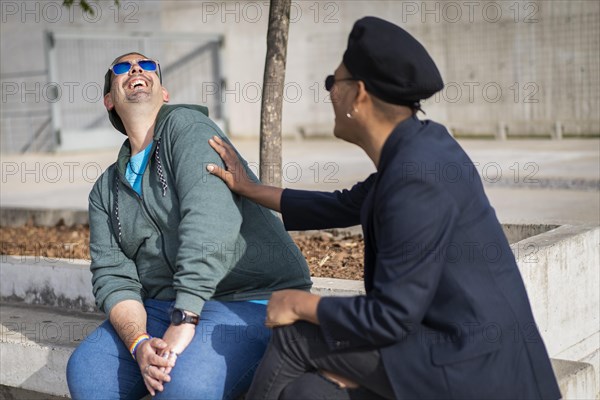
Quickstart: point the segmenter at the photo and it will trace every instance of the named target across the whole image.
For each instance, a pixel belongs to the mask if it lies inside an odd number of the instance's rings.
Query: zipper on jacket
[[[169,267],[172,272],[175,273],[175,270],[169,259],[166,254],[165,250],[166,244],[164,235],[158,224],[151,214],[142,196],[133,189],[128,181],[124,180],[117,168],[115,173],[118,173],[120,181],[131,191],[134,193],[135,197],[140,205],[146,218],[151,224],[160,236],[162,244],[161,254],[166,263]],[[143,189],[144,178],[146,174],[142,176],[142,187]],[[150,168],[150,163],[148,163],[147,168]]]

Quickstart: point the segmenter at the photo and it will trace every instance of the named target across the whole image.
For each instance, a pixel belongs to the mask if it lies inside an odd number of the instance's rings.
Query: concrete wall
[[[591,226],[573,226],[566,225],[537,236],[527,238],[511,246],[516,256],[527,290],[536,320],[550,354],[553,357],[590,362],[599,372],[600,368],[600,293],[597,286],[600,280],[600,228]]]
[[[0,83],[2,90],[0,113],[0,152],[20,152],[41,129],[41,139],[34,141],[31,151],[41,151],[54,148],[56,138],[52,130],[52,124],[44,125],[44,121],[51,117],[51,107],[53,103],[75,106],[66,118],[77,118],[83,109],[91,105],[102,113],[102,93],[98,93],[98,83],[102,81],[103,73],[85,77],[80,73],[88,67],[104,66],[96,71],[103,71],[108,67],[116,55],[121,54],[118,43],[106,44],[105,49],[84,48],[63,54],[60,61],[64,63],[54,77],[49,77],[49,61],[46,57],[45,31],[65,30],[77,34],[96,32],[118,34],[141,28],[140,21],[149,29],[160,25],[160,8],[158,2],[127,1],[120,8],[114,6],[111,1],[90,3],[95,15],[84,14],[77,0],[71,9],[62,6],[62,1],[47,1],[29,0],[21,1],[1,0],[0,6]],[[107,135],[108,139],[100,141],[97,135],[90,135],[88,141],[96,142],[98,146],[114,145],[123,137],[115,132],[114,136]],[[60,93],[57,98],[53,98],[53,85]]]
[[[363,0],[359,1],[292,1],[283,122],[285,135],[332,135],[333,113],[322,80],[340,64],[348,34],[355,20],[368,14],[386,18],[406,28],[426,46],[439,66],[447,85],[440,94],[426,102],[427,117],[445,123],[455,134],[508,136],[525,134],[539,136],[600,135],[600,3],[586,0],[528,1],[482,1],[468,2]],[[68,12],[59,1],[7,1],[1,1],[0,76],[3,91],[0,134],[3,152],[20,150],[49,115],[50,103],[46,86],[49,82],[47,61],[44,57],[44,29],[75,32],[186,32],[192,34],[219,33],[224,35],[223,60],[224,82],[189,82],[201,90],[197,103],[212,103],[215,99],[215,85],[224,90],[223,106],[230,134],[238,136],[257,136],[259,129],[260,107],[268,16],[268,1],[173,1],[149,2],[125,0],[118,9],[110,1],[94,3],[96,16],[85,16],[78,6]],[[115,55],[115,46],[90,50],[81,49],[64,56],[67,65],[104,61],[108,65]],[[78,86],[62,86],[62,101],[66,101],[71,89],[78,101],[90,93],[82,93],[85,82],[96,81],[95,77],[76,78]],[[94,96],[98,109],[102,110],[101,100]]]
[[[29,256],[3,256],[0,265],[0,273],[2,277],[0,284],[0,299],[38,305],[46,305],[71,310],[91,312],[95,311],[95,302],[92,291],[91,278],[91,273],[89,269],[89,261],[73,259],[72,260]]]
[[[494,136],[501,131],[506,135],[552,135],[558,123],[563,134],[600,134],[600,78],[598,62],[600,58],[600,3],[585,1],[451,2],[371,1],[326,1],[314,2],[294,1],[292,6],[286,81],[286,103],[284,109],[284,132],[288,134],[332,134],[333,116],[322,82],[340,63],[349,33],[355,20],[366,15],[379,16],[403,26],[422,42],[436,61],[447,85],[441,93],[426,102],[427,116],[445,123],[456,133]],[[236,135],[257,135],[260,102],[252,103],[254,97],[250,89],[262,82],[268,9],[266,3],[229,1],[215,2],[162,2],[162,29],[190,32],[218,32],[225,34],[224,60],[229,93],[224,99],[231,121],[231,132]]]

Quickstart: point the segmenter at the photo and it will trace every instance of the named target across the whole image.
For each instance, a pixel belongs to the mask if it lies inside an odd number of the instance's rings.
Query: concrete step
[[[64,400],[66,397],[53,396],[46,393],[42,393],[9,386],[0,385],[0,400]]]
[[[19,388],[57,396],[68,396],[68,390],[66,380],[66,366],[70,355],[77,345],[102,322],[103,318],[100,314],[86,313],[68,311],[58,308],[26,305],[22,303],[9,304],[0,302],[0,385]]]
[[[564,399],[578,399],[583,400],[600,398],[600,393],[598,390],[598,373],[594,369],[592,365],[588,363],[571,361],[556,359],[552,359],[552,366],[558,381],[560,389]]]
[[[69,312],[53,307],[27,305],[22,303],[0,303],[0,399],[45,398],[52,396],[68,397],[68,390],[65,377],[66,365],[70,354],[78,344],[102,322],[103,316],[95,313]],[[598,399],[597,374],[591,364],[564,360],[553,359],[552,364],[558,380],[564,399]]]

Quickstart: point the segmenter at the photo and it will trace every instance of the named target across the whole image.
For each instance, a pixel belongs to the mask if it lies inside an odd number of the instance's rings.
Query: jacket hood
[[[178,109],[184,108],[189,109],[200,112],[206,116],[209,117],[209,112],[207,107],[199,105],[188,104],[184,104],[170,105],[166,104],[161,107],[158,114],[157,113],[156,122],[154,130],[154,141],[159,140],[161,135],[163,126],[169,114]]]

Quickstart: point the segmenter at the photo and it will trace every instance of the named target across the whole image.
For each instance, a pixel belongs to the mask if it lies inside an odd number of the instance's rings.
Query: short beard
[[[143,101],[151,98],[151,93],[147,93],[142,91],[137,91],[139,92],[135,92],[126,95],[125,100],[126,103],[139,103]]]

